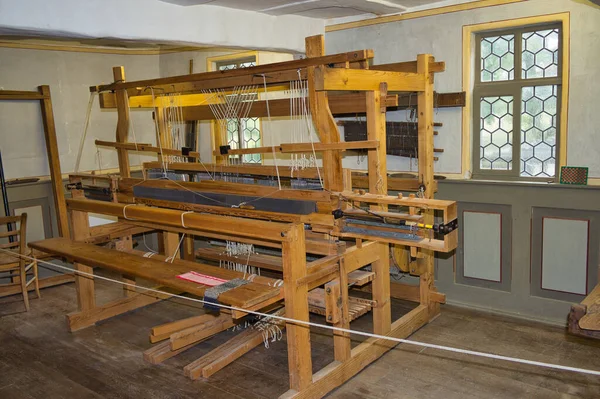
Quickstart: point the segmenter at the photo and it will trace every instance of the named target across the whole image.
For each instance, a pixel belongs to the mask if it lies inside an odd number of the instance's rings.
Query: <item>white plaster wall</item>
[[[0,48],[0,87],[7,90],[36,90],[38,85],[48,84],[51,90],[62,172],[68,173],[74,170],[79,144],[83,129],[89,96],[89,86],[113,81],[112,66],[124,65],[128,80],[153,78],[159,75],[158,55],[120,55],[20,49]],[[39,101],[16,102],[0,101],[0,145],[7,178],[49,175]],[[98,170],[97,147],[93,144],[95,139],[114,141],[117,118],[116,111],[108,110],[100,111],[97,97],[92,111],[90,124],[81,162],[80,170]],[[138,142],[154,142],[154,126],[149,112],[132,110],[132,119]],[[101,152],[102,169],[118,167],[116,150],[102,148]],[[130,160],[132,165],[139,165],[141,159],[156,159],[132,154]],[[129,141],[135,140],[130,132]]]
[[[304,37],[324,33],[324,20],[292,15],[274,16],[261,13],[207,5],[201,5],[184,7],[155,0],[0,0],[0,34],[22,34],[84,38],[111,38],[143,41],[156,43],[186,44],[200,46],[211,46],[253,48],[288,51],[304,51]]]
[[[562,12],[571,12],[571,60],[567,157],[568,165],[589,166],[591,177],[600,177],[600,141],[596,139],[597,128],[600,124],[600,114],[596,106],[596,97],[600,84],[596,78],[600,61],[600,8],[569,0],[531,0],[524,2],[441,15],[333,32],[326,34],[326,49],[328,54],[367,48],[374,49],[376,64],[416,60],[417,53],[432,53],[438,60],[446,62],[446,71],[436,75],[435,90],[442,92],[462,91],[462,26],[467,25]],[[438,129],[440,133],[435,139],[435,146],[446,149],[435,166],[436,173],[461,173],[461,145],[462,123],[461,108],[437,110],[435,120],[445,125]],[[388,169],[406,171],[410,169],[406,158],[388,156]],[[405,120],[404,112],[388,113],[389,120]],[[354,158],[346,157],[344,164],[353,167],[357,164]]]

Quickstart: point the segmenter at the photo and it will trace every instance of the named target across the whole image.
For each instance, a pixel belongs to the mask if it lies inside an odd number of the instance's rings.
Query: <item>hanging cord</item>
[[[314,125],[312,122],[312,116],[309,105],[307,105],[308,89],[308,83],[306,83],[306,96],[303,95],[301,105],[305,122],[306,122],[308,134],[310,139],[314,161],[321,188],[324,188],[324,184],[318,163],[315,149],[313,137]],[[299,81],[301,81],[300,69],[298,69],[298,73]]]
[[[178,254],[183,241],[186,235],[187,234],[183,233],[181,238],[172,256],[166,258],[165,261],[165,262],[169,263],[173,263]]]
[[[93,104],[95,97],[97,93],[95,92],[90,92],[90,95],[87,108],[85,121],[84,123],[84,127],[79,146],[79,150],[76,161],[75,165],[74,172],[75,173],[79,172],[80,164],[84,146],[90,121]]]
[[[143,237],[143,243],[144,247],[148,250],[147,254],[150,253],[152,253],[153,254],[147,257],[149,257],[153,255],[158,253],[158,252],[150,248],[149,247],[146,242],[146,233],[142,233]]]
[[[262,73],[264,90],[265,97],[265,101],[267,110],[267,114],[269,123],[269,127],[272,127],[271,122],[271,118],[269,102],[267,88],[266,79],[266,75]],[[275,151],[275,147],[272,143],[272,148],[273,158],[276,170],[279,190],[281,190],[282,189],[279,170]],[[273,143],[274,139],[275,138],[271,138],[271,142]]]
[[[102,162],[100,149],[97,146],[96,155],[98,163],[98,169],[101,175],[102,173]]]
[[[155,118],[154,118],[156,134],[157,142],[159,148],[160,154],[160,160],[163,167],[163,175],[167,178],[167,168],[164,157],[163,152],[160,134],[160,130],[158,120],[158,112],[156,106],[156,101],[154,89],[152,86],[147,87],[150,88],[152,97],[152,103],[155,114]]]
[[[183,228],[187,228],[187,226],[185,226],[184,221],[184,215],[188,214],[192,214],[195,212],[193,211],[185,211],[187,212],[182,212],[181,215],[181,224]]]
[[[300,326],[316,327],[338,332],[351,334],[422,347],[498,360],[530,365],[553,369],[597,376],[600,376],[600,371],[573,367],[518,358],[452,347],[421,342],[412,340],[398,338],[360,331],[295,319],[226,305],[219,303],[211,303],[209,304],[220,308],[232,310],[269,318]],[[38,265],[46,265],[48,269],[54,271],[65,270],[70,273],[95,279],[107,281],[141,290],[160,294],[169,297],[178,298],[189,301],[205,304],[205,300],[170,293],[156,289],[129,283],[85,272],[43,260],[37,258]],[[32,261],[37,260],[33,257],[5,249],[0,248],[0,251],[8,254],[14,257],[24,258]]]

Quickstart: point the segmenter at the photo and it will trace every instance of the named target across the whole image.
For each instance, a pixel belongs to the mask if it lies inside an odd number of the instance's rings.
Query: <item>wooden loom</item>
[[[90,88],[100,93],[102,107],[116,106],[118,116],[116,143],[99,142],[118,149],[120,178],[71,175],[72,199],[67,200],[73,239],[60,238],[31,243],[31,247],[71,259],[77,270],[93,275],[93,267],[107,268],[124,276],[124,297],[100,306],[95,301],[94,280],[86,275],[76,277],[79,311],[67,316],[72,331],[169,297],[166,293],[203,296],[207,287],[176,277],[190,271],[227,280],[249,278],[243,273],[193,261],[196,257],[217,262],[227,256],[208,247],[195,250],[193,237],[241,242],[268,248],[281,255],[253,254],[243,261],[274,273],[274,277],[256,276],[248,283],[220,294],[218,302],[235,308],[215,314],[205,314],[155,327],[149,339],[157,344],[143,355],[151,363],[159,363],[244,320],[248,311],[278,312],[293,320],[309,321],[309,312],[322,314],[331,325],[349,330],[351,320],[371,311],[373,318],[373,333],[403,339],[436,317],[445,298],[434,286],[434,251],[449,252],[457,247],[456,202],[433,199],[433,76],[445,67],[428,54],[419,55],[416,62],[389,64],[380,70],[368,64],[374,53],[368,50],[325,56],[322,35],[306,39],[306,59],[240,69],[131,82],[126,82],[122,67],[114,68],[114,83]],[[158,145],[127,143],[130,107],[149,106],[148,86],[162,95],[181,92],[184,120],[214,119],[199,91],[265,83],[272,91],[299,77],[308,81],[310,110],[321,143],[293,143],[255,149],[222,150],[218,142],[214,144],[218,161],[250,151],[305,152],[313,150],[322,153],[323,190],[292,189],[219,181],[185,181],[133,179],[130,173],[128,151],[144,151],[195,159],[200,158],[197,152],[162,148]],[[344,382],[396,345],[389,340],[370,338],[352,349],[349,334],[334,332],[334,362],[313,375],[311,359],[310,329],[304,324],[286,323],[290,388],[282,397],[321,397]],[[422,191],[422,198],[387,195],[385,120],[386,106],[398,104],[395,92],[417,92],[419,172],[417,181],[396,182],[396,187]],[[249,329],[186,367],[185,374],[191,378],[208,377],[262,342],[261,334]],[[351,172],[342,169],[341,152],[358,148],[368,150],[368,192],[353,190]],[[365,112],[368,125],[367,141],[341,142],[334,117],[334,113]],[[419,276],[419,286],[390,283],[390,244],[410,248],[410,257],[403,258],[401,268]],[[204,197],[234,199],[238,203],[263,197],[292,209],[274,211],[256,201],[252,207],[234,207],[180,200],[190,193]],[[162,253],[149,258],[133,248],[132,235],[152,231],[162,233]],[[163,166],[171,172],[200,173],[214,166],[194,162],[165,164],[161,162],[144,165],[147,170]],[[252,116],[287,115],[285,103],[257,101],[252,108]],[[417,307],[396,321],[391,320],[391,297],[419,302]],[[87,219],[90,212],[119,217],[116,223],[90,228]],[[244,175],[274,176],[274,166],[244,165]],[[349,287],[352,283],[372,293],[371,300],[349,296]],[[161,293],[148,292],[134,286],[136,278],[154,282]],[[157,198],[144,194],[153,190],[175,194],[175,199]],[[221,165],[214,167],[222,173],[239,173],[239,166]],[[108,202],[84,197],[91,192],[107,194]],[[297,172],[301,177],[312,178],[319,172],[309,168]],[[442,222],[434,225],[434,211],[441,213]],[[97,246],[116,240],[116,249]],[[182,259],[175,258],[182,241]]]

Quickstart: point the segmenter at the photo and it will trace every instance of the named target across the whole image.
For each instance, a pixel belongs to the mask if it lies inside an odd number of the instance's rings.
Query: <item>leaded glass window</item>
[[[558,25],[546,25],[481,33],[476,36],[476,69],[473,93],[473,125],[475,130],[473,151],[477,160],[474,164],[474,177],[494,178],[503,176],[522,179],[555,178],[558,166],[559,127],[561,78],[561,31]]]

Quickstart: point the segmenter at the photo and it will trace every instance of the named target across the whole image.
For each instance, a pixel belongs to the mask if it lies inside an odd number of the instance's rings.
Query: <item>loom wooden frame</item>
[[[433,195],[436,187],[433,176],[433,88],[434,72],[443,71],[443,63],[436,63],[432,55],[420,54],[415,62],[386,66],[385,70],[369,69],[368,61],[374,54],[368,50],[325,56],[323,35],[306,38],[306,59],[230,71],[199,74],[134,82],[126,82],[123,67],[113,68],[115,83],[94,87],[90,90],[114,95],[118,116],[115,147],[118,153],[121,179],[131,177],[127,152],[140,147],[127,142],[130,121],[128,101],[146,94],[146,87],[162,88],[166,94],[173,91],[191,93],[207,88],[225,88],[255,82],[258,74],[267,73],[266,85],[271,86],[285,84],[299,75],[308,80],[311,114],[320,139],[323,158],[323,180],[325,189],[332,193],[329,206],[319,207],[320,217],[309,221],[265,222],[242,209],[230,210],[233,216],[193,214],[183,223],[182,211],[134,204],[133,196],[119,193],[119,202],[105,203],[84,199],[82,190],[73,190],[73,199],[66,202],[71,216],[73,240],[97,242],[88,223],[88,211],[120,217],[119,228],[103,228],[103,237],[118,230],[121,234],[120,248],[130,250],[133,228],[161,230],[164,238],[163,254],[176,253],[180,233],[252,243],[282,249],[283,286],[281,294],[287,318],[309,321],[308,291],[318,286],[334,287],[335,298],[328,298],[326,314],[331,315],[334,327],[350,328],[348,308],[348,274],[370,263],[374,274],[364,280],[372,295],[373,333],[396,338],[405,338],[440,314],[439,304],[446,299],[434,286],[434,253],[432,249],[411,247],[415,260],[405,266],[421,279],[418,287],[390,283],[389,242],[357,239],[355,245],[340,247],[323,258],[307,263],[308,242],[319,234],[326,239],[334,223],[330,212],[339,193],[352,189],[352,174],[342,169],[340,136],[331,110],[328,90],[345,91],[363,91],[362,95],[347,94],[359,99],[359,106],[366,112],[368,129],[368,195],[382,196],[380,201],[367,196],[373,210],[385,211],[389,204],[396,205],[387,195],[385,111],[389,98],[387,91],[418,91],[419,168],[418,181],[424,196],[409,203],[425,210],[423,216],[424,223],[433,223]],[[349,379],[394,346],[394,342],[371,338],[352,349],[349,334],[334,332],[334,362],[313,375],[311,362],[310,329],[305,325],[286,323],[290,388],[281,398],[320,398]],[[100,306],[96,305],[93,278],[76,276],[79,313],[68,316],[73,330],[164,298],[147,299],[130,287],[125,290],[125,298]],[[396,321],[391,320],[391,296],[419,302],[417,307]],[[218,183],[223,190],[235,193],[256,193],[265,188],[252,185]],[[93,274],[93,268],[76,262],[75,269]],[[248,310],[259,310],[272,303],[264,302]],[[260,172],[267,173],[269,166],[252,166]],[[183,243],[184,260],[189,254],[189,244]],[[305,223],[311,223],[314,232],[305,232]],[[232,318],[241,317],[245,312],[232,312]],[[303,195],[300,190],[289,190],[294,196]],[[123,276],[127,282],[135,282],[134,276]],[[159,128],[157,140],[166,133]],[[160,359],[174,355],[161,352]],[[406,205],[406,201],[398,200],[398,205]],[[199,223],[206,218],[211,223]]]

